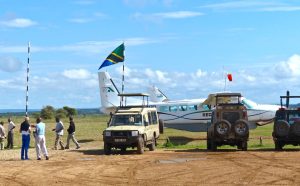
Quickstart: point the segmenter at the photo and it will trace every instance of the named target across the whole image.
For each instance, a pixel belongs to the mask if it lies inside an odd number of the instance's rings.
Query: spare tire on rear
[[[159,120],[159,130],[160,134],[163,134],[164,132],[164,121],[160,119]]]
[[[215,134],[216,134],[221,137],[227,136],[229,133],[231,129],[231,123],[230,125],[229,121],[225,120],[221,120],[219,121],[214,124],[214,128]]]
[[[274,125],[275,135],[279,137],[284,137],[288,135],[290,127],[287,121],[283,120],[280,120],[274,123]]]
[[[294,123],[290,126],[290,132],[294,135],[299,137],[300,135],[300,122],[298,121]]]
[[[234,128],[235,134],[241,137],[245,137],[245,136],[249,135],[249,129],[248,122],[244,120],[237,120],[234,125]]]

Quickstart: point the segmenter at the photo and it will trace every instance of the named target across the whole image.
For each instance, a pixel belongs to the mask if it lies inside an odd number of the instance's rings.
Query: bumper
[[[122,147],[136,147],[137,145],[139,136],[129,137],[110,137],[104,136],[103,139],[104,142],[112,147],[117,147],[115,148]]]

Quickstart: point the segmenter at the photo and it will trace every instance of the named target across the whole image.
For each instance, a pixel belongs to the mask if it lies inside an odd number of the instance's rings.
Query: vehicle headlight
[[[139,134],[139,132],[137,131],[132,131],[132,136],[138,136]]]
[[[111,131],[105,131],[104,134],[106,136],[111,136]]]

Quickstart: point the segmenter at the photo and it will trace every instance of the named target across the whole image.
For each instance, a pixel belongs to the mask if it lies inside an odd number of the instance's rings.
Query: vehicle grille
[[[112,136],[117,137],[126,137],[131,136],[131,131],[113,131],[112,134]]]
[[[240,114],[237,112],[224,112],[223,115],[223,119],[227,120],[228,121],[232,124],[236,122],[236,121],[240,119]]]

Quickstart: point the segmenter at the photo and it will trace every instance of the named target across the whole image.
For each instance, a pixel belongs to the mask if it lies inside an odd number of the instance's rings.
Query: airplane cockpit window
[[[169,109],[169,111],[173,112],[177,112],[178,109],[177,106],[170,106]]]
[[[136,114],[138,115],[114,115],[112,118],[110,126],[114,126],[127,125],[142,125],[142,118],[140,114]]]
[[[179,107],[179,111],[186,111],[187,110],[187,106],[185,105],[180,105]]]
[[[250,100],[244,98],[242,101],[242,104],[248,109],[252,109],[256,107],[258,105],[256,103]]]
[[[207,105],[202,105],[202,108],[205,110],[210,110],[209,106]]]

